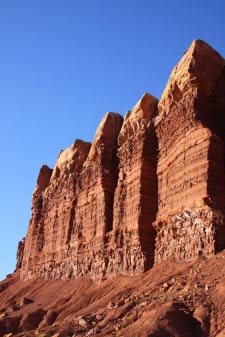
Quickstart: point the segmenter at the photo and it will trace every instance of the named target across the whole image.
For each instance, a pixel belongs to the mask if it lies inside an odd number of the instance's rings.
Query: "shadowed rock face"
[[[32,215],[25,242],[18,251],[18,268],[21,268],[21,277],[26,279],[37,275],[47,279],[61,279],[73,277],[87,276],[97,281],[119,273],[128,274],[138,274],[150,268],[153,264],[169,258],[178,260],[194,258],[203,255],[207,256],[225,248],[225,174],[224,170],[225,112],[225,61],[219,54],[203,41],[198,40],[193,43],[172,72],[167,85],[159,102],[150,94],[144,94],[132,110],[127,113],[125,119],[115,113],[107,113],[101,121],[92,144],[78,140],[69,148],[61,152],[53,170],[46,166],[42,166],[37,182],[37,186],[33,194]]]

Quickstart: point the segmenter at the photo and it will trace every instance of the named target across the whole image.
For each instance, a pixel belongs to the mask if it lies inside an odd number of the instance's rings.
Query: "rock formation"
[[[225,173],[224,169],[225,113],[225,61],[219,54],[203,41],[197,40],[189,48],[173,71],[163,94],[158,104],[156,98],[149,94],[144,94],[132,111],[128,112],[124,120],[118,113],[107,113],[98,128],[92,145],[77,139],[68,149],[61,152],[53,170],[45,166],[41,168],[32,202],[32,216],[24,244],[19,245],[17,269],[21,267],[21,279],[40,276],[46,279],[64,279],[74,277],[90,277],[97,281],[116,274],[139,274],[149,269],[152,265],[166,259],[182,260],[214,254],[225,247]]]
[[[107,257],[104,253],[106,233],[112,229],[113,213],[113,203],[114,191],[117,182],[118,166],[116,153],[117,147],[117,139],[123,119],[120,115],[113,113],[107,113],[103,119],[97,131],[93,144],[88,143],[78,140],[70,147],[60,153],[53,172],[46,167],[42,167],[38,178],[37,185],[33,195],[33,212],[26,239],[22,269],[22,277],[26,279],[34,275],[38,275],[47,279],[57,279],[84,276],[90,276],[94,277],[105,273],[105,265],[107,261]]]
[[[37,185],[33,194],[32,203],[32,216],[25,241],[24,251],[24,255],[22,263],[22,278],[29,278],[35,274],[46,277],[52,270],[54,265],[61,264],[63,257],[66,255],[69,248],[67,239],[70,234],[71,222],[73,222],[75,191],[76,180],[90,149],[90,144],[76,139],[74,144],[66,150],[61,152],[55,166],[53,171],[46,166],[42,167],[38,176]]]
[[[157,208],[157,179],[156,175],[157,153],[157,144],[153,126],[152,119],[156,110],[157,100],[149,94],[145,94],[136,105],[132,112],[128,112],[126,116],[118,138],[119,150],[118,148],[119,164],[119,178],[114,200],[114,214],[113,229],[115,233],[116,246],[116,250],[121,252],[121,261],[119,270],[123,273],[125,271],[131,274],[143,272],[154,264],[154,248],[155,232],[152,226],[153,221],[155,220]]]
[[[23,238],[20,242],[19,240],[17,251],[17,255],[16,257],[17,261],[15,271],[16,271],[21,268],[23,259],[24,247],[25,242],[25,238]]]
[[[178,260],[213,254],[225,247],[225,224],[224,220],[225,194],[225,174],[224,167],[225,159],[224,155],[225,125],[225,61],[220,55],[204,42],[194,41],[172,73],[158,106],[158,115],[155,122],[159,151],[159,157],[157,170],[158,182],[158,209],[157,220],[154,225],[157,231],[155,261],[159,262],[167,258],[174,258]]]

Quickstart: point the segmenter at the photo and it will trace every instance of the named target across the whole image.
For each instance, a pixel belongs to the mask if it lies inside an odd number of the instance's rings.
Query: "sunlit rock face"
[[[154,251],[155,231],[152,224],[156,217],[157,205],[157,178],[156,174],[157,154],[157,143],[152,120],[156,111],[157,101],[152,95],[146,93],[135,106],[132,111],[127,113],[121,130],[118,138],[119,176],[118,184],[115,192],[114,203],[114,216],[113,227],[115,234],[116,250],[121,252],[120,272],[125,272],[130,274],[142,272],[154,264]]]
[[[91,144],[78,140],[70,147],[61,152],[53,171],[46,166],[42,167],[39,174],[36,187],[33,194],[32,201],[32,217],[29,226],[25,242],[24,253],[22,264],[22,277],[26,279],[35,275],[47,277],[56,272],[56,266],[63,264],[64,257],[68,254],[69,246],[69,240],[71,228],[71,223],[74,217],[74,203],[76,199],[76,183],[82,167],[90,149]]]
[[[165,258],[186,259],[212,254],[225,247],[224,213],[225,199],[224,153],[225,125],[225,83],[224,60],[219,54],[203,41],[197,40],[189,48],[173,71],[158,106],[158,115],[155,122],[156,132],[158,140],[159,156],[157,171],[158,181],[158,209],[157,220],[154,225],[157,231],[155,261],[159,262]]]
[[[93,144],[88,143],[78,140],[69,148],[61,152],[53,171],[46,167],[42,167],[38,178],[37,185],[33,195],[32,217],[27,234],[22,265],[22,275],[24,279],[37,275],[49,279],[54,279],[84,276],[94,276],[100,274],[104,267],[105,260],[104,249],[105,234],[112,229],[114,192],[117,182],[118,175],[117,138],[124,119],[119,115],[114,113],[106,114],[97,130]]]
[[[171,74],[167,85],[159,102],[150,94],[145,93],[131,111],[127,113],[124,119],[117,113],[107,113],[101,121],[92,144],[77,139],[72,146],[61,152],[53,170],[46,166],[42,166],[32,198],[32,214],[26,238],[19,246],[17,269],[21,269],[22,280],[37,276],[47,279],[66,279],[72,277],[91,277],[95,282],[117,274],[135,275],[144,272],[154,264],[166,259],[185,260],[213,254],[225,247],[225,172],[224,168],[225,114],[225,61],[219,54],[203,41],[196,40],[191,45]]]

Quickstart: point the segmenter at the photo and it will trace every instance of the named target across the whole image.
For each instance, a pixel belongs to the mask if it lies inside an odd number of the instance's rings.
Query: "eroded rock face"
[[[159,209],[155,226],[157,232],[155,261],[158,262],[164,259],[173,257],[177,260],[212,254],[225,247],[224,213],[225,199],[224,150],[225,85],[224,60],[220,55],[204,42],[198,40],[193,42],[191,46],[173,71],[158,106],[158,115],[155,122],[159,149],[159,158],[157,171],[159,198],[158,203]]]
[[[157,208],[157,179],[156,175],[157,155],[157,142],[152,121],[156,109],[157,101],[152,95],[146,93],[135,106],[132,112],[128,112],[118,138],[119,147],[118,151],[119,161],[119,179],[115,194],[114,205],[114,217],[113,228],[115,233],[116,249],[121,255],[120,270],[131,274],[143,272],[153,264],[154,258],[154,248],[155,232],[151,224],[155,220]]]
[[[148,269],[155,263],[168,259],[182,260],[211,255],[225,247],[225,173],[224,169],[225,157],[224,149],[225,133],[225,61],[220,55],[203,41],[197,40],[190,47],[173,71],[158,106],[156,98],[149,94],[144,94],[132,111],[128,112],[124,120],[118,113],[107,113],[98,127],[93,144],[78,140],[69,148],[61,152],[53,170],[45,166],[41,168],[32,202],[32,216],[25,242],[19,246],[17,268],[21,268],[21,277],[25,279],[35,276],[40,276],[46,279],[64,279],[72,277],[90,277],[97,281],[116,274],[139,274]]]
[[[78,140],[69,148],[61,152],[48,182],[40,185],[42,170],[39,176],[36,189],[33,196],[33,214],[27,236],[25,247],[25,256],[23,260],[22,277],[25,279],[37,275],[49,279],[59,279],[72,277],[89,276],[94,277],[98,275],[102,276],[105,272],[107,260],[107,256],[104,251],[105,247],[105,235],[112,229],[114,192],[117,182],[118,171],[117,146],[117,138],[124,119],[119,115],[114,113],[107,113],[103,119],[97,131],[93,144],[88,143]]]
[[[32,215],[27,234],[25,243],[21,274],[24,279],[31,277],[35,274],[46,277],[51,273],[54,264],[61,264],[69,248],[69,241],[74,212],[74,204],[76,199],[75,189],[77,178],[90,149],[90,143],[86,143],[80,140],[76,140],[72,146],[61,152],[55,166],[54,171],[45,166],[41,168],[32,200]]]
[[[106,113],[97,130],[93,143],[78,180],[76,188],[77,192],[76,208],[73,226],[71,232],[71,250],[73,258],[68,260],[68,270],[70,274],[77,276],[90,276],[95,280],[103,278],[107,272],[107,268],[109,257],[107,250],[107,246],[109,233],[112,229],[113,217],[113,203],[114,193],[118,178],[117,138],[123,122],[123,118],[119,114],[113,113]]]
[[[17,251],[17,256],[16,259],[17,257],[16,269],[14,270],[17,270],[21,268],[22,264],[24,249],[25,242],[25,238],[23,238],[20,242],[19,240]]]

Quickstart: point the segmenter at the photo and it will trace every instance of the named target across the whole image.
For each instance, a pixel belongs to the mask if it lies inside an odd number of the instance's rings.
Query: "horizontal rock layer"
[[[151,94],[144,94],[132,111],[128,112],[124,120],[118,113],[107,113],[98,128],[92,145],[77,139],[72,146],[61,152],[53,170],[45,166],[41,168],[32,200],[32,216],[25,241],[19,245],[17,268],[21,268],[21,278],[26,279],[37,275],[47,279],[63,279],[73,277],[90,277],[97,281],[116,274],[139,274],[150,268],[153,264],[169,258],[178,260],[195,258],[203,255],[207,256],[225,248],[225,173],[224,169],[225,113],[225,61],[221,56],[203,41],[197,40],[190,47],[173,71],[159,103]]]

